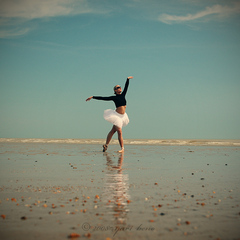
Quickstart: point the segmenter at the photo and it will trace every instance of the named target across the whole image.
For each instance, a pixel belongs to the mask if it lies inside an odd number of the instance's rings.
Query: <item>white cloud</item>
[[[0,0],[0,38],[4,38],[20,36],[25,34],[32,30],[32,27],[27,26],[30,20],[35,19],[42,19],[61,16],[70,16],[91,13],[103,14],[107,12],[107,10],[103,8],[97,8],[89,6],[88,0]]]
[[[0,38],[13,38],[24,35],[30,31],[30,28],[23,28],[25,29],[21,29],[5,30],[0,30]]]
[[[214,19],[223,19],[230,16],[240,13],[240,4],[238,3],[237,3],[233,6],[227,6],[215,5],[211,7],[206,7],[205,10],[197,12],[198,13],[192,14],[188,14],[184,16],[171,15],[167,14],[161,14],[158,18],[159,21],[169,24],[176,23],[180,23],[197,20],[206,20],[207,16],[208,17],[208,21]]]
[[[63,0],[0,0],[0,16],[3,18],[22,18],[29,19],[40,18],[60,16],[73,15],[79,14],[88,13],[92,11],[85,0],[67,0],[69,1]]]

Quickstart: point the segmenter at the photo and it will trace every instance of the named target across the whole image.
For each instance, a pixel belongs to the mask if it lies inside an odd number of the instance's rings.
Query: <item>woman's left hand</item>
[[[133,79],[133,76],[129,76],[128,79]]]

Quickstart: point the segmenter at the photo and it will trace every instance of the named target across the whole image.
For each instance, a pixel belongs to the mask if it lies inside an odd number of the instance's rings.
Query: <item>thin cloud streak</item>
[[[89,5],[87,0],[33,0],[14,0],[16,1],[8,0],[0,0],[0,38],[10,38],[18,36],[24,35],[34,28],[26,26],[30,21],[34,19],[47,19],[55,17],[66,16],[71,16],[85,14],[104,14],[110,11],[106,9],[95,8],[90,6]],[[19,27],[22,26],[22,29]]]
[[[236,3],[233,7],[217,5],[215,5],[211,7],[206,7],[205,10],[198,12],[195,14],[188,14],[184,16],[171,15],[167,14],[161,14],[158,18],[158,20],[162,22],[167,24],[182,23],[196,20],[200,20],[209,21],[215,19],[224,19],[236,14],[240,14],[240,4]],[[208,19],[205,18],[208,17]]]
[[[93,12],[93,9],[90,8],[85,0],[70,0],[68,1],[62,0],[15,0],[17,1],[2,0],[0,3],[0,16],[3,18],[18,18],[31,19],[51,17],[62,16],[81,14]]]
[[[21,29],[5,30],[0,30],[0,38],[15,38],[26,34],[32,29],[28,28],[23,28],[25,29]]]

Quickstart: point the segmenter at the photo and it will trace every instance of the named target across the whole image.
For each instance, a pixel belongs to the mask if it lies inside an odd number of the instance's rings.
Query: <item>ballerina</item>
[[[121,149],[121,150],[117,152],[124,152],[124,146],[122,132],[122,127],[126,126],[129,122],[129,120],[128,116],[126,112],[126,100],[125,96],[127,92],[129,84],[129,79],[130,79],[134,78],[131,76],[129,76],[126,81],[125,86],[123,92],[120,85],[117,85],[113,88],[115,96],[104,97],[98,96],[92,96],[86,99],[86,101],[90,101],[92,99],[108,101],[113,101],[115,104],[116,108],[115,110],[109,109],[105,110],[104,113],[104,119],[108,121],[114,125],[108,134],[106,139],[106,143],[103,146],[103,152],[105,152],[106,151],[114,133],[117,132],[118,134],[118,138]]]

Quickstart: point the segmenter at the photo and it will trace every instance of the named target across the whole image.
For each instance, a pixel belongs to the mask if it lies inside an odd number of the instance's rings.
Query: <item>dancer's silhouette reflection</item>
[[[111,215],[113,220],[115,224],[126,224],[128,208],[128,202],[130,198],[128,191],[129,186],[128,181],[128,174],[124,174],[122,168],[124,154],[122,152],[119,156],[117,165],[113,163],[112,157],[114,156],[111,156],[107,153],[105,153],[106,156],[107,166],[105,178],[104,197],[106,203],[107,209],[107,213]]]

